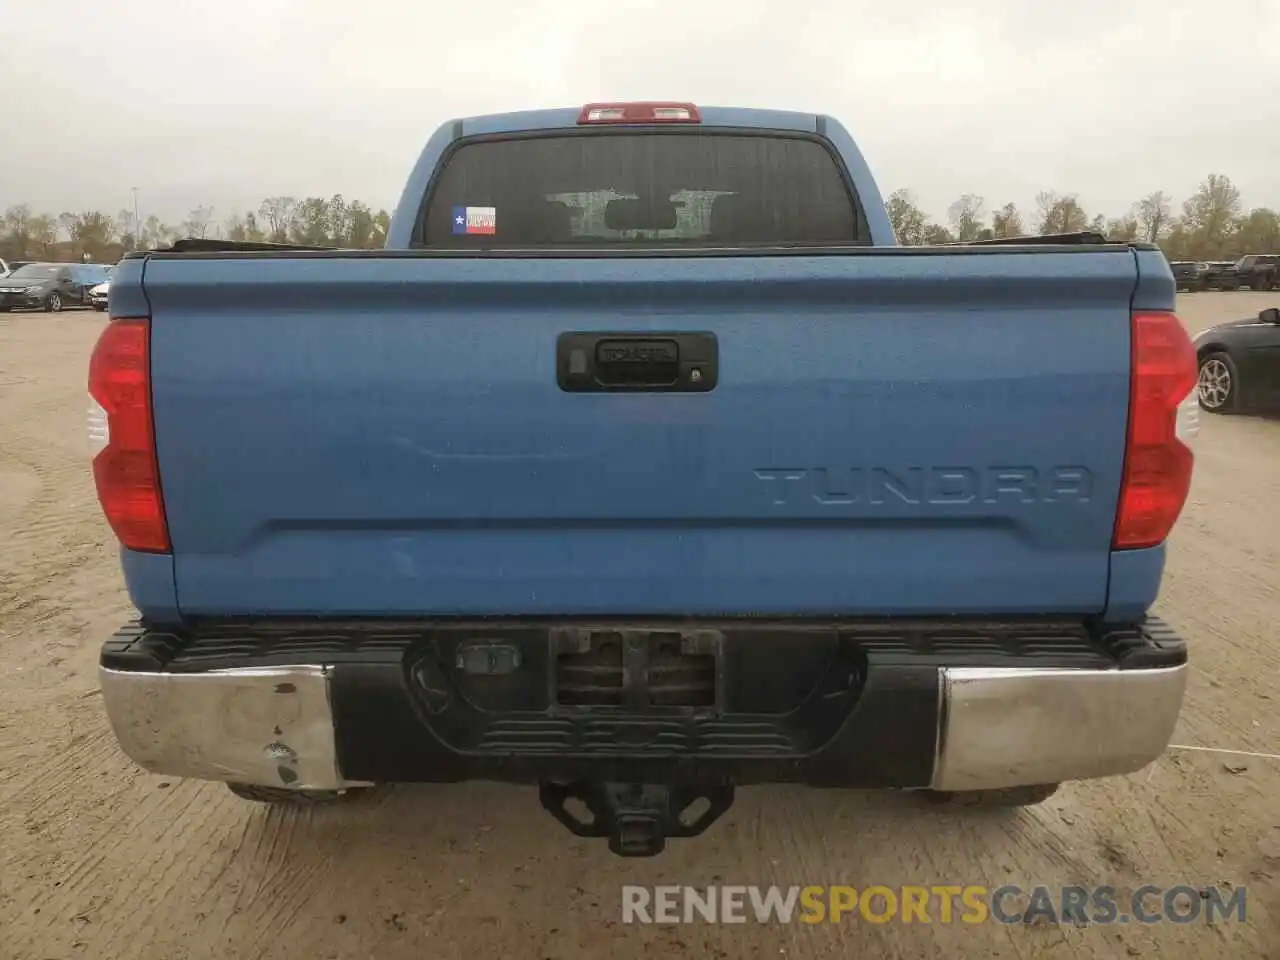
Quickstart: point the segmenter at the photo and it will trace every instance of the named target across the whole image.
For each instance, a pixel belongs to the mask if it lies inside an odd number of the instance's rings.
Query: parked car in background
[[[1257,316],[1220,324],[1200,333],[1194,340],[1199,366],[1198,393],[1201,408],[1214,413],[1227,413],[1263,409],[1280,409],[1280,308],[1272,307],[1261,311]]]
[[[1205,290],[1204,277],[1210,267],[1207,263],[1194,261],[1173,261],[1170,265],[1174,276],[1177,290],[1181,291],[1185,290],[1190,291]]]
[[[71,273],[71,265],[55,263],[29,263],[18,268],[0,282],[0,312],[15,309],[43,309],[49,312],[59,312],[68,304],[77,300]]]
[[[89,301],[89,289],[109,279],[112,267],[101,264],[73,264],[50,262],[25,263],[0,280],[0,310],[24,309],[42,309],[48,312],[59,312],[69,305],[87,305]]]
[[[1266,291],[1280,287],[1280,255],[1272,254],[1263,255],[1251,254],[1242,257],[1235,263],[1234,270],[1240,284],[1249,286],[1253,291]]]
[[[93,263],[70,264],[73,284],[76,289],[79,302],[85,305],[90,305],[90,291],[97,286],[110,280],[112,269],[109,265]]]
[[[96,310],[101,312],[107,309],[110,284],[109,278],[108,280],[96,285],[89,290],[88,299],[91,306]]]
[[[1239,288],[1241,282],[1234,261],[1215,261],[1207,263],[1207,268],[1203,275],[1204,289],[1214,289],[1222,291],[1233,291]]]

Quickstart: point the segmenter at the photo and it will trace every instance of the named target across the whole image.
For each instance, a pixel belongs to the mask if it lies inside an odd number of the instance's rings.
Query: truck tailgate
[[[152,312],[151,357],[157,448],[182,613],[401,615],[1093,613],[1106,604],[1111,539],[1124,452],[1129,371],[1129,306],[1137,275],[1132,251],[1088,247],[1069,252],[868,250],[828,256],[764,256],[451,258],[421,255],[151,258],[142,278]],[[688,331],[715,334],[719,382],[703,393],[572,393],[557,385],[557,337],[569,331]]]

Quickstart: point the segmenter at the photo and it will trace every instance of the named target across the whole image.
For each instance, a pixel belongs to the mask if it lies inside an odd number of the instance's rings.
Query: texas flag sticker
[[[467,206],[465,207],[454,207],[452,211],[452,232],[456,235],[496,235],[496,207],[479,207]]]

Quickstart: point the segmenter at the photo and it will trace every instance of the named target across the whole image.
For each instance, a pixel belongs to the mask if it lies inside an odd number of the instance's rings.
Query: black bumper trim
[[[599,780],[675,784],[799,782],[828,786],[925,787],[934,771],[941,718],[940,667],[995,667],[1100,670],[1181,666],[1186,660],[1186,645],[1157,617],[1137,625],[1105,627],[1060,620],[980,621],[861,621],[761,618],[684,621],[648,620],[302,621],[199,622],[178,629],[129,624],[104,645],[101,662],[109,670],[193,674],[219,670],[306,664],[328,665],[336,748],[343,777],[358,781],[443,782],[476,779],[524,782]],[[719,689],[714,707],[647,708],[563,706],[556,699],[556,631],[569,624],[579,629],[714,633],[717,637]],[[519,652],[514,669],[476,676],[462,669],[461,649],[477,640]]]

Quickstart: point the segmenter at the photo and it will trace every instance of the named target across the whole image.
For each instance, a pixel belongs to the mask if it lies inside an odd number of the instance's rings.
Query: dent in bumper
[[[149,772],[189,778],[305,789],[341,789],[355,784],[342,779],[337,760],[329,692],[329,668],[321,665],[237,669],[194,674],[129,672],[100,667],[101,688],[111,725],[124,754]]]

